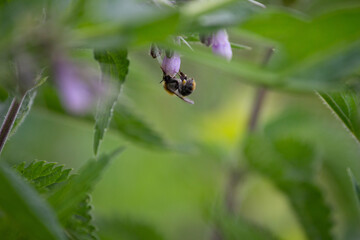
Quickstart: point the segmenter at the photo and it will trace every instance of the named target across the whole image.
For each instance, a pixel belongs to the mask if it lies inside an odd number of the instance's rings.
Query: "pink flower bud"
[[[180,56],[176,53],[174,53],[172,57],[168,58],[169,57],[165,56],[162,63],[162,68],[164,72],[172,77],[173,77],[178,73],[180,69],[181,61]]]
[[[88,113],[94,105],[103,89],[102,86],[100,86],[98,78],[87,71],[83,71],[75,65],[67,61],[62,60],[58,60],[55,64],[55,78],[59,93],[61,102],[67,111],[73,114],[82,115]]]
[[[212,47],[213,53],[214,53],[223,57],[230,61],[232,57],[232,51],[230,43],[228,39],[228,35],[226,31],[227,30],[219,30],[219,31],[215,33],[213,39],[212,43]]]
[[[151,44],[150,53],[150,54],[154,59],[160,56],[161,56],[161,50],[157,45],[153,44]]]

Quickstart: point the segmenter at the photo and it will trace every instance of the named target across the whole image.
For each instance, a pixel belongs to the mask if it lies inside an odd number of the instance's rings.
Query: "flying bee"
[[[191,104],[195,103],[191,100],[185,97],[186,96],[190,95],[195,89],[196,85],[195,81],[192,77],[188,79],[186,75],[180,71],[179,73],[180,79],[172,77],[166,74],[163,69],[163,78],[162,80],[165,91],[172,95],[174,94],[175,95],[184,101]]]

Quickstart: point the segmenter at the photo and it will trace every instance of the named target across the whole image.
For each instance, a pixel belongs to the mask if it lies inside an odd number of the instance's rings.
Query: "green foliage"
[[[265,137],[260,134],[255,134],[248,137],[245,147],[245,153],[249,166],[256,171],[269,178],[288,198],[293,208],[309,239],[332,239],[331,231],[332,225],[330,208],[328,207],[322,194],[319,188],[314,182],[314,164],[316,164],[316,153],[312,146],[290,137],[274,138]]]
[[[337,117],[338,117],[349,131],[354,137],[358,141],[360,141],[360,124],[359,101],[359,96],[356,92],[350,91],[345,92],[339,92],[329,93],[323,92],[319,93],[320,96]]]
[[[44,161],[35,161],[27,165],[24,162],[14,167],[21,175],[43,195],[54,209],[57,215],[66,232],[68,239],[78,240],[89,239],[97,239],[95,232],[96,229],[92,223],[92,217],[90,213],[92,207],[90,204],[90,196],[88,195],[109,163],[111,159],[117,155],[122,150],[120,149],[111,154],[99,156],[99,159],[92,159],[80,170],[79,174],[75,175],[69,176],[71,169],[63,169],[63,166],[55,163],[48,163]]]
[[[300,90],[327,89],[342,86],[341,79],[355,72],[360,66],[359,54],[360,48],[358,40],[360,36],[353,22],[359,22],[360,10],[359,5],[338,7],[314,17],[281,8],[270,8],[266,10],[244,0],[240,1],[223,1],[204,3],[200,2],[190,2],[177,8],[166,7],[158,8],[154,5],[128,0],[120,1],[108,0],[102,3],[95,1],[79,1],[69,4],[51,3],[49,7],[51,14],[68,19],[64,24],[73,30],[67,41],[81,42],[81,47],[101,49],[124,48],[131,46],[141,46],[154,42],[162,42],[168,44],[167,39],[169,35],[192,35],[198,32],[208,32],[220,28],[234,26],[242,36],[249,37],[258,46],[276,47],[277,53],[274,62],[268,69],[262,70],[251,64],[245,59],[234,59],[232,63],[226,64],[218,58],[214,58],[204,49],[198,49],[194,52],[189,52],[185,49],[179,50],[197,61],[224,71],[235,74],[245,81],[257,84],[265,84],[273,87]],[[22,11],[18,10],[14,16],[21,16]],[[238,46],[236,42],[233,46]]]
[[[38,79],[34,82],[36,82],[35,86],[30,89],[26,92],[24,97],[21,103],[21,106],[17,114],[10,133],[12,135],[16,132],[19,127],[23,122],[26,117],[30,111],[37,93],[37,88],[41,86],[47,79],[47,77],[41,77],[41,75],[39,75]]]
[[[233,49],[244,50],[251,50],[252,48],[246,45],[244,45],[236,43],[229,43],[231,44],[231,48]],[[195,43],[200,41],[199,36],[195,35],[190,35],[186,37],[186,41],[191,43]]]
[[[95,155],[97,154],[100,144],[109,125],[112,117],[113,111],[121,91],[121,87],[125,80],[126,76],[128,72],[129,61],[127,58],[127,50],[121,50],[119,51],[95,51],[94,55],[96,60],[98,61],[101,67],[102,73],[102,81],[105,83],[110,84],[109,79],[115,79],[118,85],[118,90],[112,92],[104,99],[99,103],[96,116],[95,130],[94,137],[94,151]]]
[[[16,226],[21,229],[21,236],[14,235],[21,238],[24,237],[32,239],[41,239],[45,240],[56,239],[65,239],[63,232],[59,224],[54,211],[50,207],[36,192],[33,188],[19,177],[10,169],[3,164],[0,164],[0,190],[2,194],[0,196],[0,207],[5,216],[1,216],[7,218],[10,224],[11,222],[10,228]]]
[[[352,183],[354,191],[355,196],[357,200],[359,209],[360,211],[360,186],[352,172],[351,169],[348,169],[348,173]]]
[[[331,56],[326,53],[342,51],[344,45],[349,46],[358,41],[360,34],[355,27],[348,22],[360,22],[360,7],[351,7],[327,12],[312,19],[304,15],[291,13],[284,11],[270,10],[254,16],[238,27],[242,30],[245,30],[275,42],[279,45],[278,51],[286,51],[286,54],[281,54],[281,62],[278,63],[277,68],[282,70],[296,68],[307,65],[307,61],[310,60],[317,54],[319,55],[319,60],[330,60]]]
[[[117,102],[129,68],[128,53],[126,49],[146,51],[142,47],[155,43],[159,46],[175,50],[182,54],[184,60],[193,60],[186,68],[194,62],[219,70],[217,95],[225,96],[220,90],[225,89],[226,83],[221,78],[231,75],[244,82],[279,89],[302,91],[323,91],[320,95],[356,139],[360,141],[359,97],[356,89],[352,87],[346,92],[330,92],[346,90],[346,79],[360,70],[360,33],[358,27],[360,20],[360,6],[358,2],[349,0],[313,1],[296,0],[269,1],[268,8],[264,9],[246,0],[198,1],[147,1],[115,0],[31,1],[20,0],[16,1],[0,1],[0,102],[10,98],[18,88],[16,78],[8,78],[8,62],[24,58],[30,70],[46,67],[56,76],[54,61],[57,57],[71,60],[69,53],[76,49],[95,49],[94,56],[88,57],[89,62],[97,60],[102,72],[102,82],[111,87],[113,91],[106,93],[107,98],[102,99],[97,106],[93,151],[97,155],[106,132],[109,127],[132,141],[147,146],[169,150],[168,142],[131,108]],[[255,134],[246,139],[245,154],[250,168],[266,177],[285,194],[309,239],[332,239],[331,212],[326,203],[333,198],[325,199],[316,181],[325,176],[318,177],[319,151],[325,166],[323,170],[336,183],[327,187],[338,190],[337,198],[344,200],[341,206],[347,213],[342,223],[347,231],[357,238],[359,230],[348,223],[358,224],[342,173],[344,166],[356,161],[340,162],[357,156],[354,149],[332,156],[339,144],[327,143],[333,135],[317,136],[317,128],[332,129],[313,123],[306,117],[294,114],[286,116],[269,126],[264,134]],[[10,238],[62,239],[64,230],[68,239],[95,239],[95,228],[92,224],[90,200],[89,194],[113,156],[102,155],[97,159],[92,159],[81,169],[78,175],[69,176],[71,170],[55,164],[42,161],[19,165],[15,168],[27,182],[21,180],[4,166],[0,165],[0,231]],[[272,234],[262,230],[245,219],[222,214],[215,216],[215,224],[225,239],[272,239]],[[113,219],[103,226],[102,236],[130,239],[164,239],[154,229],[146,224],[120,219]],[[247,50],[234,55],[233,61],[229,62],[213,54],[210,48],[198,44],[198,33],[210,33],[227,27],[233,49]],[[12,130],[14,134],[31,109],[36,93],[34,88],[26,94]],[[181,120],[195,113],[205,114],[200,121],[191,118],[192,123],[214,120],[213,113],[208,114],[201,111],[201,107],[208,106],[218,107],[222,101],[205,102],[205,97],[192,113],[179,115]],[[50,109],[64,112],[55,89],[48,88],[42,94]],[[277,49],[267,67],[259,66],[259,60],[269,47]],[[176,43],[176,36],[181,36],[193,44],[192,48]],[[200,97],[206,96],[205,78],[199,78]],[[220,119],[207,136],[217,136],[217,126],[225,125]],[[181,126],[189,132],[203,131],[197,126]],[[359,199],[359,185],[351,174],[356,195]],[[340,215],[341,210],[334,209],[334,216]],[[18,236],[16,229],[25,230]],[[170,2],[178,2],[178,6],[171,6]],[[314,6],[325,6],[315,11]],[[322,144],[328,148],[317,149]],[[27,185],[32,185],[40,195]],[[141,76],[150,76],[147,71]],[[196,141],[189,139],[189,145]],[[41,196],[49,202],[42,201]]]
[[[150,127],[139,117],[134,114],[129,108],[122,104],[118,104],[114,110],[113,123],[113,129],[117,131],[132,141],[137,142],[146,146],[161,148],[168,148],[167,144],[164,139],[160,135],[160,134],[156,132]]]
[[[17,130],[24,120],[28,114],[33,104],[34,100],[36,96],[36,91],[31,91],[27,93],[26,94],[22,102],[21,101],[21,106],[18,113],[17,113],[15,121],[11,130],[11,135],[13,135]]]
[[[357,203],[353,195],[353,190],[350,185],[346,168],[359,169],[360,165],[358,160],[358,145],[335,119],[329,114],[327,109],[319,102],[318,107],[310,108],[306,102],[302,108],[296,105],[288,109],[266,125],[265,130],[266,135],[273,139],[281,138],[284,136],[291,136],[299,141],[310,144],[317,150],[316,152],[321,153],[321,159],[322,165],[315,166],[317,170],[315,175],[317,180],[321,181],[321,186],[327,186],[321,189],[326,193],[326,199],[331,205],[334,218],[334,222],[342,234],[340,238],[347,239],[357,239],[360,233],[357,226],[360,219],[357,209]],[[335,216],[341,216],[341,220],[335,218]]]
[[[182,53],[192,60],[200,64],[206,65],[211,68],[218,69],[225,73],[233,74],[236,76],[241,76],[241,79],[246,82],[252,84],[256,84],[276,87],[279,88],[283,88],[287,87],[286,82],[280,80],[279,75],[267,69],[264,69],[257,64],[256,65],[252,64],[247,61],[233,60],[229,62],[215,55],[203,47],[198,47],[194,46],[195,51],[193,51],[187,47],[180,47],[175,45],[171,45],[171,47]]]
[[[106,51],[96,50],[94,54],[95,59],[99,62],[102,72],[102,77],[103,81],[106,81],[106,78],[111,78],[117,80],[120,84],[124,83],[126,75],[127,75],[128,71],[129,61],[127,58],[127,50]]]
[[[105,2],[89,1],[85,5],[82,10],[82,15],[78,16],[74,30],[78,36],[83,40],[86,47],[107,49],[108,48],[115,48],[136,45],[142,45],[146,43],[159,41],[163,40],[172,34],[176,33],[179,27],[180,13],[173,8],[164,6],[162,10],[151,4],[144,4],[140,2],[128,0],[122,1],[106,0]]]
[[[56,211],[59,219],[62,223],[66,222],[71,216],[73,212],[77,209],[88,193],[92,190],[94,186],[97,182],[112,158],[116,156],[123,149],[120,149],[110,154],[106,154],[102,155],[97,159],[93,159],[89,160],[85,166],[80,170],[78,175],[75,175],[70,178],[67,183],[62,185],[58,188],[54,189],[48,198],[49,203],[51,204]]]
[[[91,200],[90,195],[86,195],[85,199],[80,202],[75,210],[73,214],[67,221],[64,226],[68,235],[69,239],[74,240],[94,240],[98,239],[96,232],[97,228],[93,224],[93,218],[91,214],[92,206],[90,203]]]
[[[359,55],[360,47],[358,40],[360,36],[354,25],[347,23],[360,21],[360,8],[354,7],[329,12],[310,20],[305,17],[278,11],[271,11],[254,17],[240,26],[241,30],[245,30],[273,41],[279,54],[276,57],[276,63],[271,66],[280,73],[278,80],[289,87],[297,89],[311,87],[308,89],[320,89],[341,86],[343,78],[348,76],[357,71],[360,65]]]
[[[55,184],[63,182],[67,180],[72,169],[63,169],[64,166],[53,163],[49,163],[45,161],[34,161],[26,166],[25,162],[24,162],[14,167],[20,174],[22,176],[40,192],[45,192],[49,191],[51,187]]]
[[[6,89],[1,86],[0,87],[0,102],[4,102],[8,97],[8,93]]]
[[[244,0],[237,1],[235,0],[225,0],[223,1],[208,1],[204,2],[196,1],[192,1],[185,5],[182,12],[184,17],[181,23],[182,24],[189,28],[189,31],[209,31],[221,27],[234,26],[239,24],[247,19],[254,14],[262,12],[264,9],[249,2],[250,1]]]
[[[22,176],[41,193],[47,198],[53,192],[57,185],[61,184],[68,184],[69,176],[71,169],[63,169],[63,166],[55,163],[50,163],[43,161],[34,161],[27,165],[24,162],[14,167],[20,174]],[[70,216],[62,223],[65,229],[67,237],[70,239],[97,239],[95,232],[96,229],[92,222],[92,217],[90,213],[92,207],[90,204],[90,196],[86,195],[83,200],[80,201]]]

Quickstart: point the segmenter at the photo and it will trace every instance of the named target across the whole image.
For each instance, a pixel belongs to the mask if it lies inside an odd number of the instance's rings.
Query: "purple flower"
[[[227,30],[220,30],[214,34],[212,42],[212,47],[213,53],[214,53],[223,57],[230,61],[232,57],[232,51],[230,43],[228,39],[228,35],[226,31]]]
[[[162,63],[162,68],[164,72],[172,77],[173,77],[178,73],[180,69],[181,61],[180,56],[176,53],[174,53],[173,56],[169,57],[165,56]]]
[[[59,61],[55,61],[55,78],[59,93],[61,102],[67,111],[73,114],[82,115],[88,113],[94,105],[99,96],[103,89],[99,82],[99,79],[95,78],[95,74],[93,75],[87,71],[83,71],[75,65],[70,62],[62,60],[57,60]]]

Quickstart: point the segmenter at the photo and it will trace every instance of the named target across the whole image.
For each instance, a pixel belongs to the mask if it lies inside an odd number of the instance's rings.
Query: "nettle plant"
[[[303,116],[294,114],[268,124],[263,132],[256,129],[258,116],[267,91],[271,89],[294,92],[315,92],[342,122],[355,141],[360,141],[360,122],[358,89],[360,76],[360,4],[349,1],[332,1],[328,10],[320,12],[310,11],[324,3],[320,0],[305,4],[301,1],[266,1],[267,7],[253,0],[191,1],[76,0],[62,1],[40,0],[0,0],[0,96],[3,115],[0,136],[0,151],[6,146],[6,142],[18,129],[30,111],[38,90],[47,85],[55,90],[42,107],[88,121],[95,119],[95,127],[93,151],[94,155],[75,175],[71,170],[52,162],[35,161],[9,166],[1,158],[0,165],[0,230],[2,239],[96,239],[96,229],[91,216],[90,194],[105,169],[122,148],[109,153],[99,153],[100,146],[108,127],[131,140],[164,149],[173,149],[164,139],[119,99],[129,69],[128,50],[145,46],[150,47],[150,55],[159,61],[159,72],[163,74],[164,89],[188,103],[195,103],[187,98],[195,89],[195,80],[180,69],[181,56],[203,65],[237,76],[242,80],[258,87],[247,133],[240,153],[246,160],[246,168],[267,178],[286,196],[308,239],[334,239],[333,230],[338,223],[332,221],[332,212],[335,207],[330,205],[315,180],[319,156],[315,147],[309,140],[296,138],[293,130],[296,126],[297,121],[308,121]],[[213,239],[276,239],[276,235],[257,224],[234,214],[234,188],[244,170],[237,167],[229,173],[229,184],[223,206],[216,207],[212,214]],[[345,239],[360,239],[358,212],[356,217],[344,220],[341,236]],[[81,62],[72,56],[79,49],[92,52],[91,58]],[[360,197],[360,189],[349,168],[349,172],[356,194],[352,200]],[[156,234],[151,233],[143,238],[134,230],[135,239],[163,239]],[[259,61],[258,57],[245,57],[255,50],[263,55]],[[241,44],[244,38],[247,44]]]

